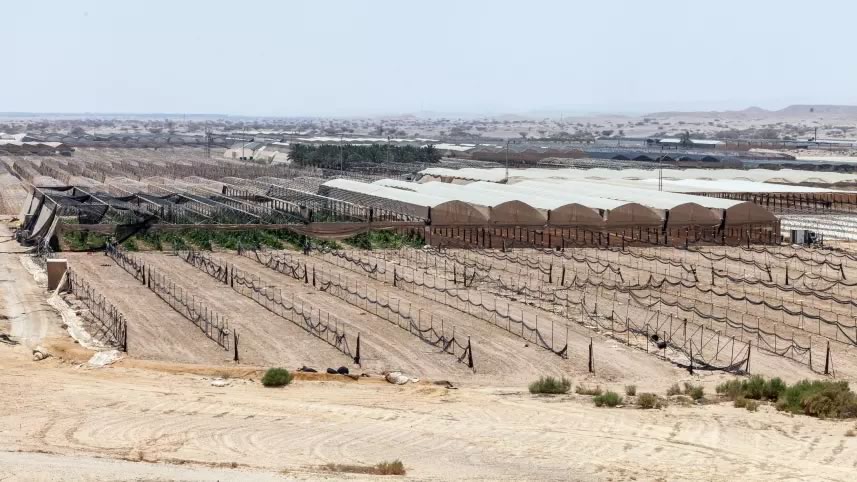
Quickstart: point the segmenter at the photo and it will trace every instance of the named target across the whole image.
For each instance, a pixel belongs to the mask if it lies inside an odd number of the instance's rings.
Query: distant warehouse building
[[[224,153],[224,157],[229,159],[252,160],[254,159],[257,151],[265,147],[265,144],[260,142],[246,141],[233,143]]]
[[[656,145],[664,147],[677,149],[681,147],[688,148],[695,148],[714,149],[719,145],[723,144],[723,142],[718,140],[700,139],[690,139],[687,144],[683,142],[683,140],[679,138],[663,138],[659,139],[651,138],[646,140],[648,145]]]

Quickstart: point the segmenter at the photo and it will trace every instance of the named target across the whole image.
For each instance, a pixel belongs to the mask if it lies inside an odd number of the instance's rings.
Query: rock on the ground
[[[102,367],[113,363],[121,359],[122,355],[118,350],[108,350],[99,352],[92,356],[88,362],[88,365],[92,367]]]
[[[41,346],[37,346],[33,351],[33,361],[40,361],[45,359],[51,356],[47,350]]]
[[[385,375],[385,379],[390,383],[394,384],[401,385],[408,383],[415,383],[420,380],[417,378],[411,378],[407,376],[400,372],[394,371],[395,372],[390,372]]]

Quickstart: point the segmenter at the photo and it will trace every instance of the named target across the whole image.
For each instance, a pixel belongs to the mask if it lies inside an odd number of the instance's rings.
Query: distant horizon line
[[[532,109],[524,111],[488,112],[480,112],[428,110],[395,113],[355,114],[334,114],[265,115],[216,113],[148,112],[71,111],[64,112],[15,111],[0,112],[0,118],[31,117],[73,117],[77,118],[91,116],[124,117],[178,118],[241,119],[271,119],[370,118],[401,117],[410,116],[432,118],[466,117],[470,118],[479,117],[489,118],[511,116],[553,116],[576,117],[617,115],[640,116],[663,113],[687,114],[696,113],[738,113],[748,111],[764,111],[773,113],[798,106],[816,107],[857,108],[855,104],[831,104],[797,103],[786,105],[779,109],[762,108],[752,105],[738,109],[683,109],[669,108],[642,110],[603,109],[592,106],[588,108],[581,106],[569,107],[568,109],[556,108]]]

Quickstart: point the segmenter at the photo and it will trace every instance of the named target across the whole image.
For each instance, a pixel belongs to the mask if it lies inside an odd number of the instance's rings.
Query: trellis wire
[[[457,290],[442,288],[417,281],[415,277],[408,279],[395,272],[391,273],[377,263],[373,266],[342,251],[324,248],[323,252],[345,261],[356,266],[364,272],[370,274],[387,274],[392,286],[399,286],[400,282],[412,286],[412,292],[418,295],[416,287],[421,287],[446,295],[441,299],[428,298],[434,301],[471,315],[490,323],[510,333],[551,352],[563,358],[568,358],[568,334],[566,330],[566,344],[561,348],[557,349],[552,335],[543,334],[537,325],[537,317],[535,324],[527,322],[522,312],[520,319],[516,319],[511,312],[502,313],[495,308],[485,306],[481,301],[477,303],[458,294]],[[489,314],[474,313],[471,308],[481,309]],[[464,309],[457,303],[449,300],[450,297],[464,303]],[[497,318],[506,320],[505,324],[498,323]],[[553,333],[553,322],[550,329]]]
[[[142,261],[129,255],[116,245],[110,243],[106,244],[106,253],[114,262],[128,272],[176,311],[195,325],[210,339],[226,350],[235,347],[236,333],[229,329],[228,319],[224,316],[207,307],[186,289],[176,284],[164,275],[152,268],[144,265]],[[236,349],[235,361],[238,361],[238,354]]]
[[[343,325],[334,315],[334,325],[330,323],[331,314],[325,312],[328,322],[322,322],[321,310],[303,303],[299,306],[293,302],[288,302],[282,295],[282,291],[269,286],[262,286],[261,279],[227,264],[215,261],[210,255],[192,250],[177,252],[183,260],[221,282],[228,285],[236,292],[251,299],[274,314],[295,324],[353,359],[355,364],[360,365],[360,333],[354,342],[356,350],[352,352],[351,345]],[[313,321],[313,313],[317,313],[317,321]]]
[[[68,267],[66,271],[68,284],[68,291],[73,294],[86,306],[92,317],[100,323],[98,331],[90,335],[107,345],[116,347],[123,351],[127,351],[127,321],[123,314],[102,295],[98,292],[72,269]]]
[[[352,300],[352,296],[377,306],[374,315],[378,315],[377,308],[381,308],[390,314],[397,316],[397,321],[393,321],[389,316],[379,316],[384,319],[416,336],[426,343],[439,348],[444,352],[456,355],[459,362],[467,364],[469,368],[474,368],[471,342],[469,336],[465,345],[456,340],[454,325],[450,324],[453,329],[453,336],[448,336],[444,328],[445,324],[441,320],[441,331],[436,330],[433,314],[429,320],[429,326],[423,329],[421,311],[419,311],[416,320],[412,314],[411,305],[407,302],[407,315],[399,302],[394,309],[388,294],[388,302],[383,302],[377,293],[373,301],[368,293],[368,288],[364,286],[364,294],[360,294],[359,287],[355,284],[352,289],[347,283],[327,274],[324,270],[317,271],[313,265],[312,270],[313,285],[321,291],[327,292],[362,310],[372,313],[367,306]],[[240,254],[268,268],[309,284],[309,269],[306,263],[302,263],[286,253],[274,254],[250,250],[238,249]],[[461,354],[456,354],[456,346]]]

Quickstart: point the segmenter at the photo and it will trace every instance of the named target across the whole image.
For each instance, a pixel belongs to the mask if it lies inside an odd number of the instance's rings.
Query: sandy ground
[[[87,369],[53,359],[31,362],[25,349],[0,346],[0,407],[0,474],[18,480],[270,480],[279,477],[305,479],[325,477],[316,467],[330,462],[368,464],[400,457],[414,480],[474,479],[479,480],[743,480],[850,480],[857,465],[857,439],[843,435],[855,422],[833,422],[783,415],[766,406],[755,414],[723,404],[647,411],[630,408],[598,409],[584,396],[536,397],[519,388],[514,390],[488,388],[451,390],[425,384],[397,387],[382,383],[298,382],[285,389],[265,389],[256,382],[235,379],[225,388],[212,387],[207,377],[129,368],[120,363],[109,368]]]

